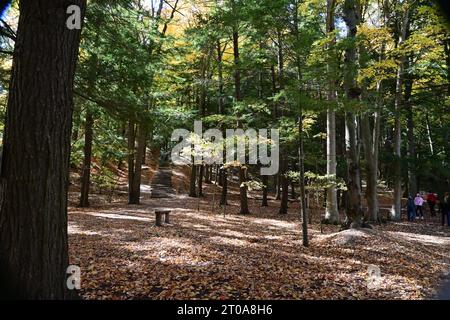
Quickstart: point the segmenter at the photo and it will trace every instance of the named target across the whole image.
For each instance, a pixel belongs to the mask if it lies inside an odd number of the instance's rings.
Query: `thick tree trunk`
[[[377,92],[379,97],[376,103],[375,112],[366,111],[361,117],[361,135],[364,148],[366,176],[366,189],[365,196],[368,208],[366,217],[364,218],[369,221],[378,222],[379,218],[378,192],[377,188],[378,184],[378,167],[380,124],[380,111],[382,107],[382,81],[378,81],[377,86]],[[366,68],[366,62],[363,57],[365,56],[365,47],[361,45],[360,48],[360,64],[361,68]],[[362,98],[367,101],[367,83],[363,81],[362,88]],[[384,48],[382,48],[382,53],[380,57],[380,60],[384,59]],[[373,118],[373,129],[371,126],[371,118]]]
[[[196,184],[197,174],[197,166],[194,164],[192,164],[191,167],[190,184],[189,197],[196,198],[197,196]]]
[[[68,266],[67,209],[68,174],[73,103],[73,83],[81,30],[69,30],[66,26],[66,16],[67,2],[55,0],[19,1],[20,13],[10,86],[5,132],[3,143],[3,155],[1,171],[1,184],[2,190],[0,220],[0,286],[6,298],[40,299],[62,299],[70,297],[66,284],[66,270]],[[77,4],[81,9],[84,16],[85,1],[73,0],[70,4]]]
[[[345,136],[346,144],[347,172],[347,197],[346,218],[345,227],[357,228],[362,225],[361,190],[360,168],[357,137],[357,131],[358,129],[356,115],[350,111],[346,111],[345,118],[345,124],[346,132]],[[348,101],[356,101],[359,99],[360,91],[357,87],[356,80],[356,48],[354,43],[345,49],[345,64],[344,85]],[[347,28],[347,38],[353,42],[356,36],[357,29],[360,19],[360,4],[359,0],[345,0],[343,10],[344,18]]]
[[[377,111],[374,117],[374,124],[373,133],[371,133],[370,122],[370,116],[367,114],[363,115],[361,123],[362,129],[362,137],[366,162],[366,178],[367,186],[365,195],[368,207],[367,219],[371,221],[378,221],[379,215],[378,196],[377,192],[378,174],[378,150],[379,138],[380,118]]]
[[[89,195],[90,187],[91,165],[92,154],[93,132],[93,125],[94,121],[92,113],[88,108],[86,112],[85,133],[84,154],[84,158],[81,176],[81,190],[79,206],[84,208],[89,207]]]

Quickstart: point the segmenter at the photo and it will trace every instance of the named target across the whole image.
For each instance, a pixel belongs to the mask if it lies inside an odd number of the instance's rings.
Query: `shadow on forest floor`
[[[277,215],[278,203],[272,200],[269,208],[259,209],[257,201],[250,201],[252,216],[238,216],[238,202],[231,198],[225,218],[221,210],[211,213],[211,200],[207,197],[200,200],[200,212],[196,199],[178,196],[170,199],[158,199],[144,198],[142,206],[129,206],[122,201],[87,209],[69,208],[70,263],[80,265],[82,272],[82,297],[96,299],[416,299],[432,297],[444,271],[449,269],[450,232],[435,221],[410,223],[402,222],[378,226],[373,230],[337,232],[337,227],[326,226],[321,234],[320,217],[316,217],[310,227],[311,246],[304,249],[301,240],[301,228],[298,218],[298,203],[291,203],[289,215]],[[153,208],[170,208],[172,224],[155,228]],[[370,286],[369,268],[378,267],[381,275],[375,280],[376,287]]]

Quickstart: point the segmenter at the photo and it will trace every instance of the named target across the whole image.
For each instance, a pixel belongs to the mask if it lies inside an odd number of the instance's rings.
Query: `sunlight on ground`
[[[97,217],[112,219],[126,220],[130,220],[143,221],[149,222],[152,220],[148,218],[134,216],[128,215],[117,214],[107,213],[89,213],[89,215]]]
[[[72,222],[70,222],[68,226],[68,233],[71,234],[90,235],[101,235],[101,233],[87,230],[83,230],[80,226],[77,225]]]
[[[449,237],[442,237],[419,234],[402,232],[395,231],[397,232],[387,232],[393,235],[394,237],[398,237],[409,241],[417,241],[423,244],[447,245],[448,245],[450,250],[450,239]],[[450,256],[450,251],[449,252],[449,258]]]
[[[247,241],[238,239],[229,238],[217,236],[216,237],[212,237],[208,239],[214,243],[223,244],[224,244],[242,247],[248,246],[252,245]]]

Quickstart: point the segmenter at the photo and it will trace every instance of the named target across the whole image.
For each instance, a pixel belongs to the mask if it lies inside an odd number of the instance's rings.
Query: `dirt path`
[[[172,187],[172,172],[171,168],[166,168],[160,167],[159,169],[153,178],[151,182],[151,198],[157,199],[170,198],[174,196],[174,191]]]

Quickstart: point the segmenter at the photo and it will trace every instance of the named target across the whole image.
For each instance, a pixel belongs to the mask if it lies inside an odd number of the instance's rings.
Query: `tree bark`
[[[199,197],[203,197],[203,178],[205,170],[204,164],[199,166],[198,183],[198,195]]]
[[[129,204],[133,204],[133,195],[132,193],[134,181],[134,173],[135,153],[136,131],[135,121],[129,120],[128,124],[127,135],[128,144],[127,148],[128,154],[128,192]]]
[[[297,104],[299,111],[298,125],[299,133],[298,149],[299,161],[299,175],[300,197],[300,215],[302,223],[302,242],[303,246],[307,247],[309,246],[308,231],[308,220],[309,222],[307,207],[307,199],[305,187],[305,168],[304,164],[305,160],[304,141],[303,109],[303,106],[300,97],[302,89],[301,84],[302,76],[301,67],[302,65],[300,56],[297,54],[296,59],[298,89],[299,96],[298,94]],[[294,27],[293,31],[295,39],[297,43],[300,41],[299,22],[298,15],[299,1],[295,0],[294,3],[293,17]]]
[[[220,114],[224,114],[225,110],[224,109],[224,91],[223,70],[223,60],[222,62],[223,53],[221,43],[219,38],[217,41],[217,61],[218,83],[218,113]]]
[[[73,83],[81,30],[69,30],[66,26],[66,8],[67,2],[55,0],[19,1],[20,15],[14,53],[6,120],[1,175],[2,197],[0,219],[0,280],[6,298],[36,299],[59,299],[70,298],[66,283],[66,271],[68,264],[67,209],[68,175],[73,104]],[[81,9],[83,19],[86,2],[79,0],[73,0],[70,4],[77,4]]]
[[[281,162],[282,161],[281,182],[282,183],[281,188],[282,188],[281,193],[281,201],[280,205],[279,214],[287,214],[288,212],[288,208],[289,188],[289,181],[287,177],[286,178],[287,168],[287,161],[286,156],[282,156]]]
[[[416,149],[414,137],[414,117],[412,104],[410,100],[412,91],[413,83],[413,79],[408,76],[405,80],[405,105],[407,120],[407,129],[408,151],[408,191],[409,195],[414,196],[417,194],[418,190],[416,170]]]
[[[140,191],[142,171],[142,159],[145,152],[146,144],[146,140],[147,134],[145,129],[143,125],[139,125],[138,131],[137,148],[136,153],[133,170],[134,170],[133,174],[133,178],[129,198],[129,204],[133,204],[136,205],[140,204],[140,196],[141,192]]]
[[[227,170],[225,169],[221,169],[220,172],[219,179],[221,180],[222,188],[220,205],[223,206],[227,204],[227,195],[228,185]]]
[[[394,141],[394,153],[395,157],[394,172],[394,203],[391,212],[392,220],[401,220],[401,201],[403,193],[402,186],[402,181],[401,148],[402,139],[401,136],[401,116],[404,103],[403,90],[406,57],[402,54],[398,67],[396,80],[395,103],[395,118]],[[398,46],[402,45],[406,39],[409,26],[410,6],[407,6],[403,15],[401,22],[401,28],[399,33]]]
[[[337,165],[336,156],[336,117],[335,112],[331,107],[327,111],[327,175],[330,176],[336,177],[337,173],[336,169]],[[325,223],[335,224],[339,223],[339,213],[338,208],[336,186],[334,185],[327,188],[325,219]],[[331,60],[332,58],[329,52],[328,57],[328,61],[327,68],[329,80],[328,96],[327,99],[330,103],[336,101],[335,78],[332,76],[333,68]],[[334,32],[335,28],[334,17],[334,13],[336,4],[336,0],[327,0],[327,23],[326,27],[327,33]],[[334,39],[330,45],[329,44],[328,50],[330,50],[336,41]]]
[[[196,184],[197,174],[197,166],[193,163],[191,166],[190,186],[189,197],[196,198],[197,196]]]
[[[378,195],[377,191],[378,177],[378,160],[380,120],[379,112],[377,111],[374,116],[374,124],[373,131],[371,134],[370,116],[367,114],[363,115],[361,123],[362,129],[362,137],[366,162],[366,174],[367,186],[365,195],[368,207],[367,219],[371,221],[378,221],[379,216]]]
[[[233,26],[233,36],[232,34],[233,42],[234,70],[235,97],[235,101],[239,103],[242,99],[241,90],[240,52],[239,47],[239,41],[238,18]],[[240,200],[240,214],[246,215],[250,213],[248,207],[247,191],[246,178],[246,169],[244,168],[245,164],[241,164],[239,171],[239,178]],[[234,0],[231,1],[233,13],[237,15],[236,5]],[[242,128],[242,124],[240,120],[238,120],[237,128]]]
[[[263,175],[265,176],[262,176],[262,180],[263,186],[262,202],[261,206],[264,207],[268,207],[268,186],[269,180],[267,175]]]
[[[346,218],[345,227],[356,228],[360,227],[362,223],[361,192],[360,167],[357,138],[357,131],[358,129],[356,116],[353,111],[346,111],[345,116],[345,124],[346,132],[345,136],[346,144],[347,174],[347,197]],[[347,28],[347,37],[352,43],[345,49],[345,60],[344,83],[347,101],[358,101],[360,93],[356,83],[356,47],[354,43],[360,18],[360,4],[359,0],[345,0],[343,8],[344,18]]]
[[[89,107],[86,112],[85,133],[84,154],[84,158],[82,171],[81,178],[81,189],[79,207],[85,208],[89,206],[89,196],[90,186],[91,166],[92,152],[93,134],[93,124],[94,122],[93,115]]]

